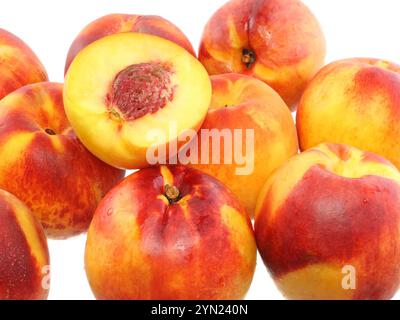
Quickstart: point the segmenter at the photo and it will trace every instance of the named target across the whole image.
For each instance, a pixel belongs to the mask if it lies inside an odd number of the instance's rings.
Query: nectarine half
[[[198,130],[203,122],[211,100],[211,84],[207,72],[198,60],[177,44],[156,36],[145,34],[128,32],[108,36],[94,42],[82,50],[71,64],[65,80],[64,99],[67,116],[81,141],[92,153],[107,163],[116,167],[131,169],[136,169],[149,166],[148,150],[161,145],[168,145],[171,141],[175,143],[180,135],[189,130]]]

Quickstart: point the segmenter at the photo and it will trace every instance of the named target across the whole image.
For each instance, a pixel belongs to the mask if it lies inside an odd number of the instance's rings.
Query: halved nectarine
[[[152,147],[165,146],[168,151],[169,141],[174,141],[188,130],[198,130],[206,115],[211,99],[211,83],[208,75],[202,64],[186,50],[172,42],[153,35],[134,33],[124,33],[107,36],[91,44],[81,51],[71,64],[65,80],[64,99],[67,116],[82,142],[92,153],[109,164],[119,168],[135,169],[149,166],[147,151]]]

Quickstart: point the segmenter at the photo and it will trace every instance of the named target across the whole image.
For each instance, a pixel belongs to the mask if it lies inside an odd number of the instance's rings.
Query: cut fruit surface
[[[71,65],[65,81],[64,100],[67,116],[82,142],[91,152],[104,161],[116,167],[131,169],[143,168],[149,165],[146,157],[147,149],[162,145],[166,146],[172,141],[176,141],[177,137],[191,129],[197,131],[205,118],[211,99],[211,83],[206,71],[199,61],[184,49],[172,42],[152,35],[135,33],[123,33],[105,37],[93,43],[81,51]]]

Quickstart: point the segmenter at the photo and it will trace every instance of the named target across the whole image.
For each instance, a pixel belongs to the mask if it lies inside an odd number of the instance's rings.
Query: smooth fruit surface
[[[400,169],[400,162],[400,67],[390,62],[374,59],[360,58],[362,59],[348,59],[335,62],[322,69],[309,85],[301,100],[297,116],[297,125],[301,149],[305,150],[323,142],[344,143],[379,154],[389,160]]]
[[[71,65],[65,81],[64,98],[67,115],[72,125],[83,144],[94,154],[107,163],[116,167],[131,169],[147,167],[152,164],[148,157],[148,150],[166,146],[163,150],[169,150],[169,142],[177,142],[179,136],[189,130],[198,130],[206,115],[211,98],[211,85],[209,77],[201,63],[183,48],[169,41],[152,35],[136,33],[122,33],[105,37],[84,48]]]
[[[90,154],[79,141],[69,123],[64,112],[62,94],[63,88],[61,84],[51,83],[39,83],[24,87],[7,96],[0,103],[0,187],[16,195],[29,207],[40,221],[45,229],[47,235],[57,238],[64,238],[86,231],[99,201],[109,190],[123,178],[124,172],[107,165]]]
[[[65,73],[67,73],[69,66],[78,53],[85,47],[91,43],[108,35],[127,32],[134,32],[150,34],[161,37],[174,42],[184,48],[195,57],[194,50],[190,42],[179,28],[164,18],[157,16],[134,15],[126,14],[111,14],[102,17],[92,22],[82,30],[73,42],[68,53],[65,69]]]
[[[230,191],[215,179],[199,171],[184,166],[167,167],[163,166],[139,170],[127,178],[117,186],[103,199],[96,212],[88,233],[85,258],[86,272],[92,289],[97,299],[242,299],[249,288],[254,273],[256,258],[256,246],[251,222],[245,211]]]
[[[25,85],[44,81],[48,80],[46,71],[36,55],[22,40],[4,29],[0,29],[0,99],[19,88]]]
[[[301,1],[295,0],[231,0],[216,12],[205,27],[200,48],[199,58],[211,75],[235,72],[253,76],[265,82],[278,92],[292,110],[294,109],[306,85],[324,63],[325,53],[325,39],[320,26],[313,14]]]
[[[296,299],[391,299],[398,290],[400,283],[400,173],[392,164],[380,156],[343,145],[325,144],[309,150],[291,159],[271,176],[258,200],[255,227],[256,237],[259,250],[263,259],[278,287],[287,298]]]
[[[42,228],[29,209],[18,199],[6,191],[0,190],[0,300],[37,300],[46,299],[48,295],[48,280],[43,277],[48,276],[49,256],[47,242]]]
[[[259,80],[239,74],[226,74],[212,77],[213,97],[209,111],[201,129],[216,130],[222,133],[229,129],[230,137],[234,138],[236,132],[240,131],[242,139],[233,141],[233,152],[240,148],[247,159],[246,164],[236,163],[237,159],[225,158],[225,146],[230,143],[229,139],[220,144],[220,148],[215,144],[209,143],[209,155],[208,164],[204,164],[198,159],[199,164],[193,166],[198,169],[215,177],[229,187],[236,195],[251,216],[253,216],[258,195],[269,175],[287,160],[298,152],[298,143],[295,125],[287,106],[277,93],[267,85]],[[199,135],[198,144],[200,159],[202,155],[201,149],[207,142],[208,136]],[[213,164],[212,158],[216,152],[219,157],[220,163]],[[252,130],[252,136],[246,137],[246,130]],[[242,168],[243,172],[239,173],[238,168]]]

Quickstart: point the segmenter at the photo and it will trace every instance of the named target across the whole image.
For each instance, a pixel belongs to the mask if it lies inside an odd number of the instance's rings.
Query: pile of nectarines
[[[398,291],[400,280],[400,66],[377,59],[351,59],[335,62],[323,68],[325,56],[325,39],[318,21],[300,0],[231,0],[214,14],[205,27],[198,56],[187,37],[172,23],[158,16],[114,14],[103,17],[86,26],[71,45],[66,62],[64,84],[49,82],[43,66],[26,44],[5,30],[0,31],[0,299],[46,299],[49,291],[49,257],[46,238],[63,239],[87,232],[85,267],[89,283],[97,299],[243,299],[250,287],[255,269],[257,248],[277,286],[288,299],[390,299]],[[296,125],[291,113],[298,108]],[[125,170],[138,170],[125,178]]]

